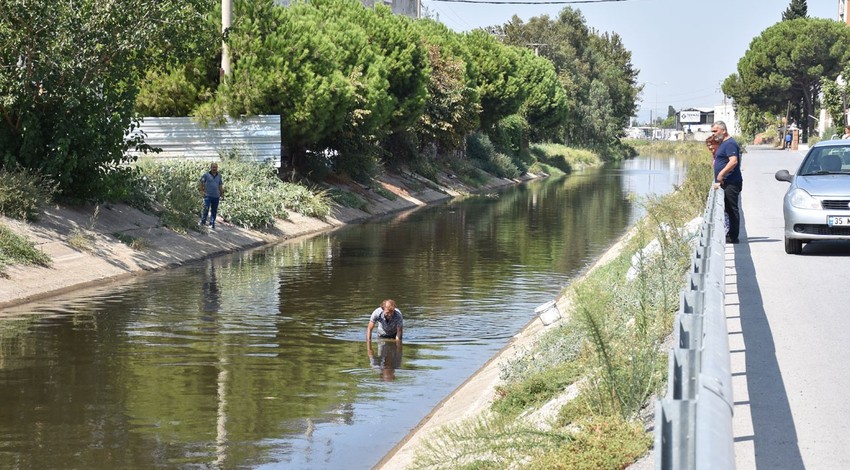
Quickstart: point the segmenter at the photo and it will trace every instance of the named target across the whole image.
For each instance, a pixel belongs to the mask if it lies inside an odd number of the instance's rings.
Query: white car
[[[797,171],[796,175],[792,175],[786,170],[780,170],[774,175],[777,180],[791,183],[784,199],[783,209],[785,225],[785,251],[789,254],[801,254],[804,243],[820,240],[850,240],[850,140],[829,140],[816,143],[806,155]]]

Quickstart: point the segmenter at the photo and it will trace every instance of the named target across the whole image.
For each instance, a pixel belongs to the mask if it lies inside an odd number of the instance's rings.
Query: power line
[[[545,5],[568,4],[585,4],[600,3],[619,2],[630,1],[628,0],[549,0],[535,1],[513,0],[500,1],[478,0],[428,0],[435,2],[458,3],[480,4],[503,5]]]

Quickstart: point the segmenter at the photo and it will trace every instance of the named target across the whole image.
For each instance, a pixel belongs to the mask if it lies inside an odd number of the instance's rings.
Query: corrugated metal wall
[[[189,117],[145,117],[139,129],[134,132],[145,132],[145,142],[153,147],[162,149],[161,153],[148,153],[146,156],[157,159],[185,159],[218,160],[224,154],[234,150],[238,152],[242,159],[261,162],[272,162],[279,168],[281,156],[281,132],[279,115],[257,116],[238,119],[228,119],[224,125],[205,127]],[[142,156],[142,153],[131,150],[130,155]]]

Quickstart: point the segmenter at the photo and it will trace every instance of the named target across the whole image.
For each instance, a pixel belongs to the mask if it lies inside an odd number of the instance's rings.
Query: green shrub
[[[335,188],[328,191],[329,195],[332,200],[345,207],[353,208],[363,210],[365,209],[367,204],[365,200],[353,193]]]
[[[299,169],[299,173],[311,181],[318,183],[320,183],[326,179],[332,170],[332,160],[322,152],[309,152],[306,157],[304,163]]]
[[[394,201],[399,198],[396,194],[379,185],[377,185],[372,187],[373,191],[377,194],[386,199],[392,201]]]
[[[286,218],[287,209],[312,217],[325,217],[331,209],[323,192],[314,192],[302,186],[281,181],[278,177],[276,168],[269,164],[240,161],[226,156],[219,166],[224,181],[225,195],[219,206],[219,215],[225,220],[245,228],[261,228],[272,224],[276,218]],[[137,164],[142,176],[140,180],[151,200],[151,207],[155,208],[165,225],[179,231],[196,228],[203,206],[203,198],[198,189],[198,180],[204,172],[208,171],[209,163],[200,161],[156,162],[150,159],[144,159]]]
[[[480,168],[486,172],[499,177],[514,178],[520,176],[521,172],[514,162],[512,158],[503,153],[500,153],[487,135],[480,133],[470,135],[467,139],[467,153],[470,159]]]
[[[467,155],[470,159],[480,161],[488,161],[491,157],[497,153],[496,148],[488,136],[483,133],[478,132],[469,135],[466,140],[466,149]]]
[[[419,157],[419,141],[416,133],[408,131],[399,131],[393,133],[382,142],[382,147],[387,151],[384,159],[388,167],[395,170],[399,169],[402,163],[414,161]]]
[[[383,173],[383,169],[376,148],[360,145],[340,152],[332,158],[333,162],[333,169],[336,173],[349,176],[356,182],[367,185],[377,176]]]
[[[36,248],[34,244],[25,238],[15,233],[4,225],[0,225],[0,277],[7,277],[3,268],[8,265],[17,264],[27,265],[50,266],[51,262],[50,258],[41,251]]]
[[[580,372],[575,363],[569,362],[565,363],[562,358],[555,364],[551,364],[546,368],[525,378],[521,381],[512,382],[508,384],[497,387],[497,400],[493,403],[492,408],[496,412],[508,415],[517,415],[534,405],[542,403],[554,397],[575,381]]]
[[[57,185],[50,179],[33,170],[22,168],[11,170],[0,168],[0,214],[15,219],[31,221],[36,219],[42,210],[52,199],[57,190]]]
[[[578,422],[579,431],[572,433],[571,438],[562,445],[528,463],[525,468],[553,470],[578,470],[621,469],[626,468],[646,453],[652,443],[652,436],[645,431],[641,423],[625,421],[617,417],[596,417]]]
[[[148,241],[143,238],[130,235],[123,233],[117,232],[112,235],[121,242],[133,249],[139,251],[146,249],[149,245]]]
[[[476,166],[476,162],[461,158],[451,158],[446,161],[448,167],[463,183],[473,187],[481,187],[487,180],[487,175]]]
[[[516,115],[511,115],[499,121],[495,127],[491,135],[491,140],[498,151],[513,156],[519,156],[520,152],[527,146],[529,126],[527,122],[522,116]]]
[[[824,133],[820,137],[817,141],[824,140],[831,140],[834,135],[836,139],[841,138],[843,134],[843,130],[841,126],[837,126],[833,125],[825,129]],[[810,135],[809,144],[813,145],[816,142],[812,142],[813,136]]]
[[[208,170],[208,164],[198,161],[157,162],[151,159],[141,159],[137,165],[141,174],[140,183],[149,199],[150,205],[160,217],[163,224],[172,229],[181,232],[191,229],[196,231],[202,208],[201,196],[198,191],[198,181],[203,172]]]
[[[421,156],[409,162],[410,170],[413,172],[437,184],[439,171],[437,164],[430,158],[423,156]]]
[[[198,105],[212,96],[207,87],[199,83],[204,78],[199,76],[203,71],[195,69],[194,64],[180,66],[166,70],[156,69],[149,69],[140,87],[135,104],[136,111],[144,116],[189,116]]]
[[[302,215],[323,219],[330,214],[330,203],[329,196],[326,191],[313,188],[308,188],[294,183],[280,182],[284,206]]]
[[[597,152],[586,149],[572,148],[561,144],[549,143],[530,145],[529,150],[530,154],[539,162],[556,168],[566,173],[571,173],[574,169],[598,165],[602,163],[602,159]]]
[[[102,175],[102,184],[97,199],[101,201],[116,202],[124,203],[143,210],[150,210],[152,200],[146,192],[147,186],[143,180],[143,176],[138,167],[134,166],[122,166],[108,171]]]

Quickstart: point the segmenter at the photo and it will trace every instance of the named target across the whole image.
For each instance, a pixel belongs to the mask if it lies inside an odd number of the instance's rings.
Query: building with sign
[[[676,113],[676,130],[681,132],[686,135],[693,134],[697,139],[710,134],[713,123],[717,121],[722,121],[726,123],[729,133],[733,135],[740,134],[740,129],[734,108],[731,103],[725,102],[723,104],[710,108],[685,108]]]
[[[682,131],[690,131],[695,132],[705,130],[710,131],[711,126],[715,120],[714,108],[687,108],[681,110],[676,113],[676,129]]]

